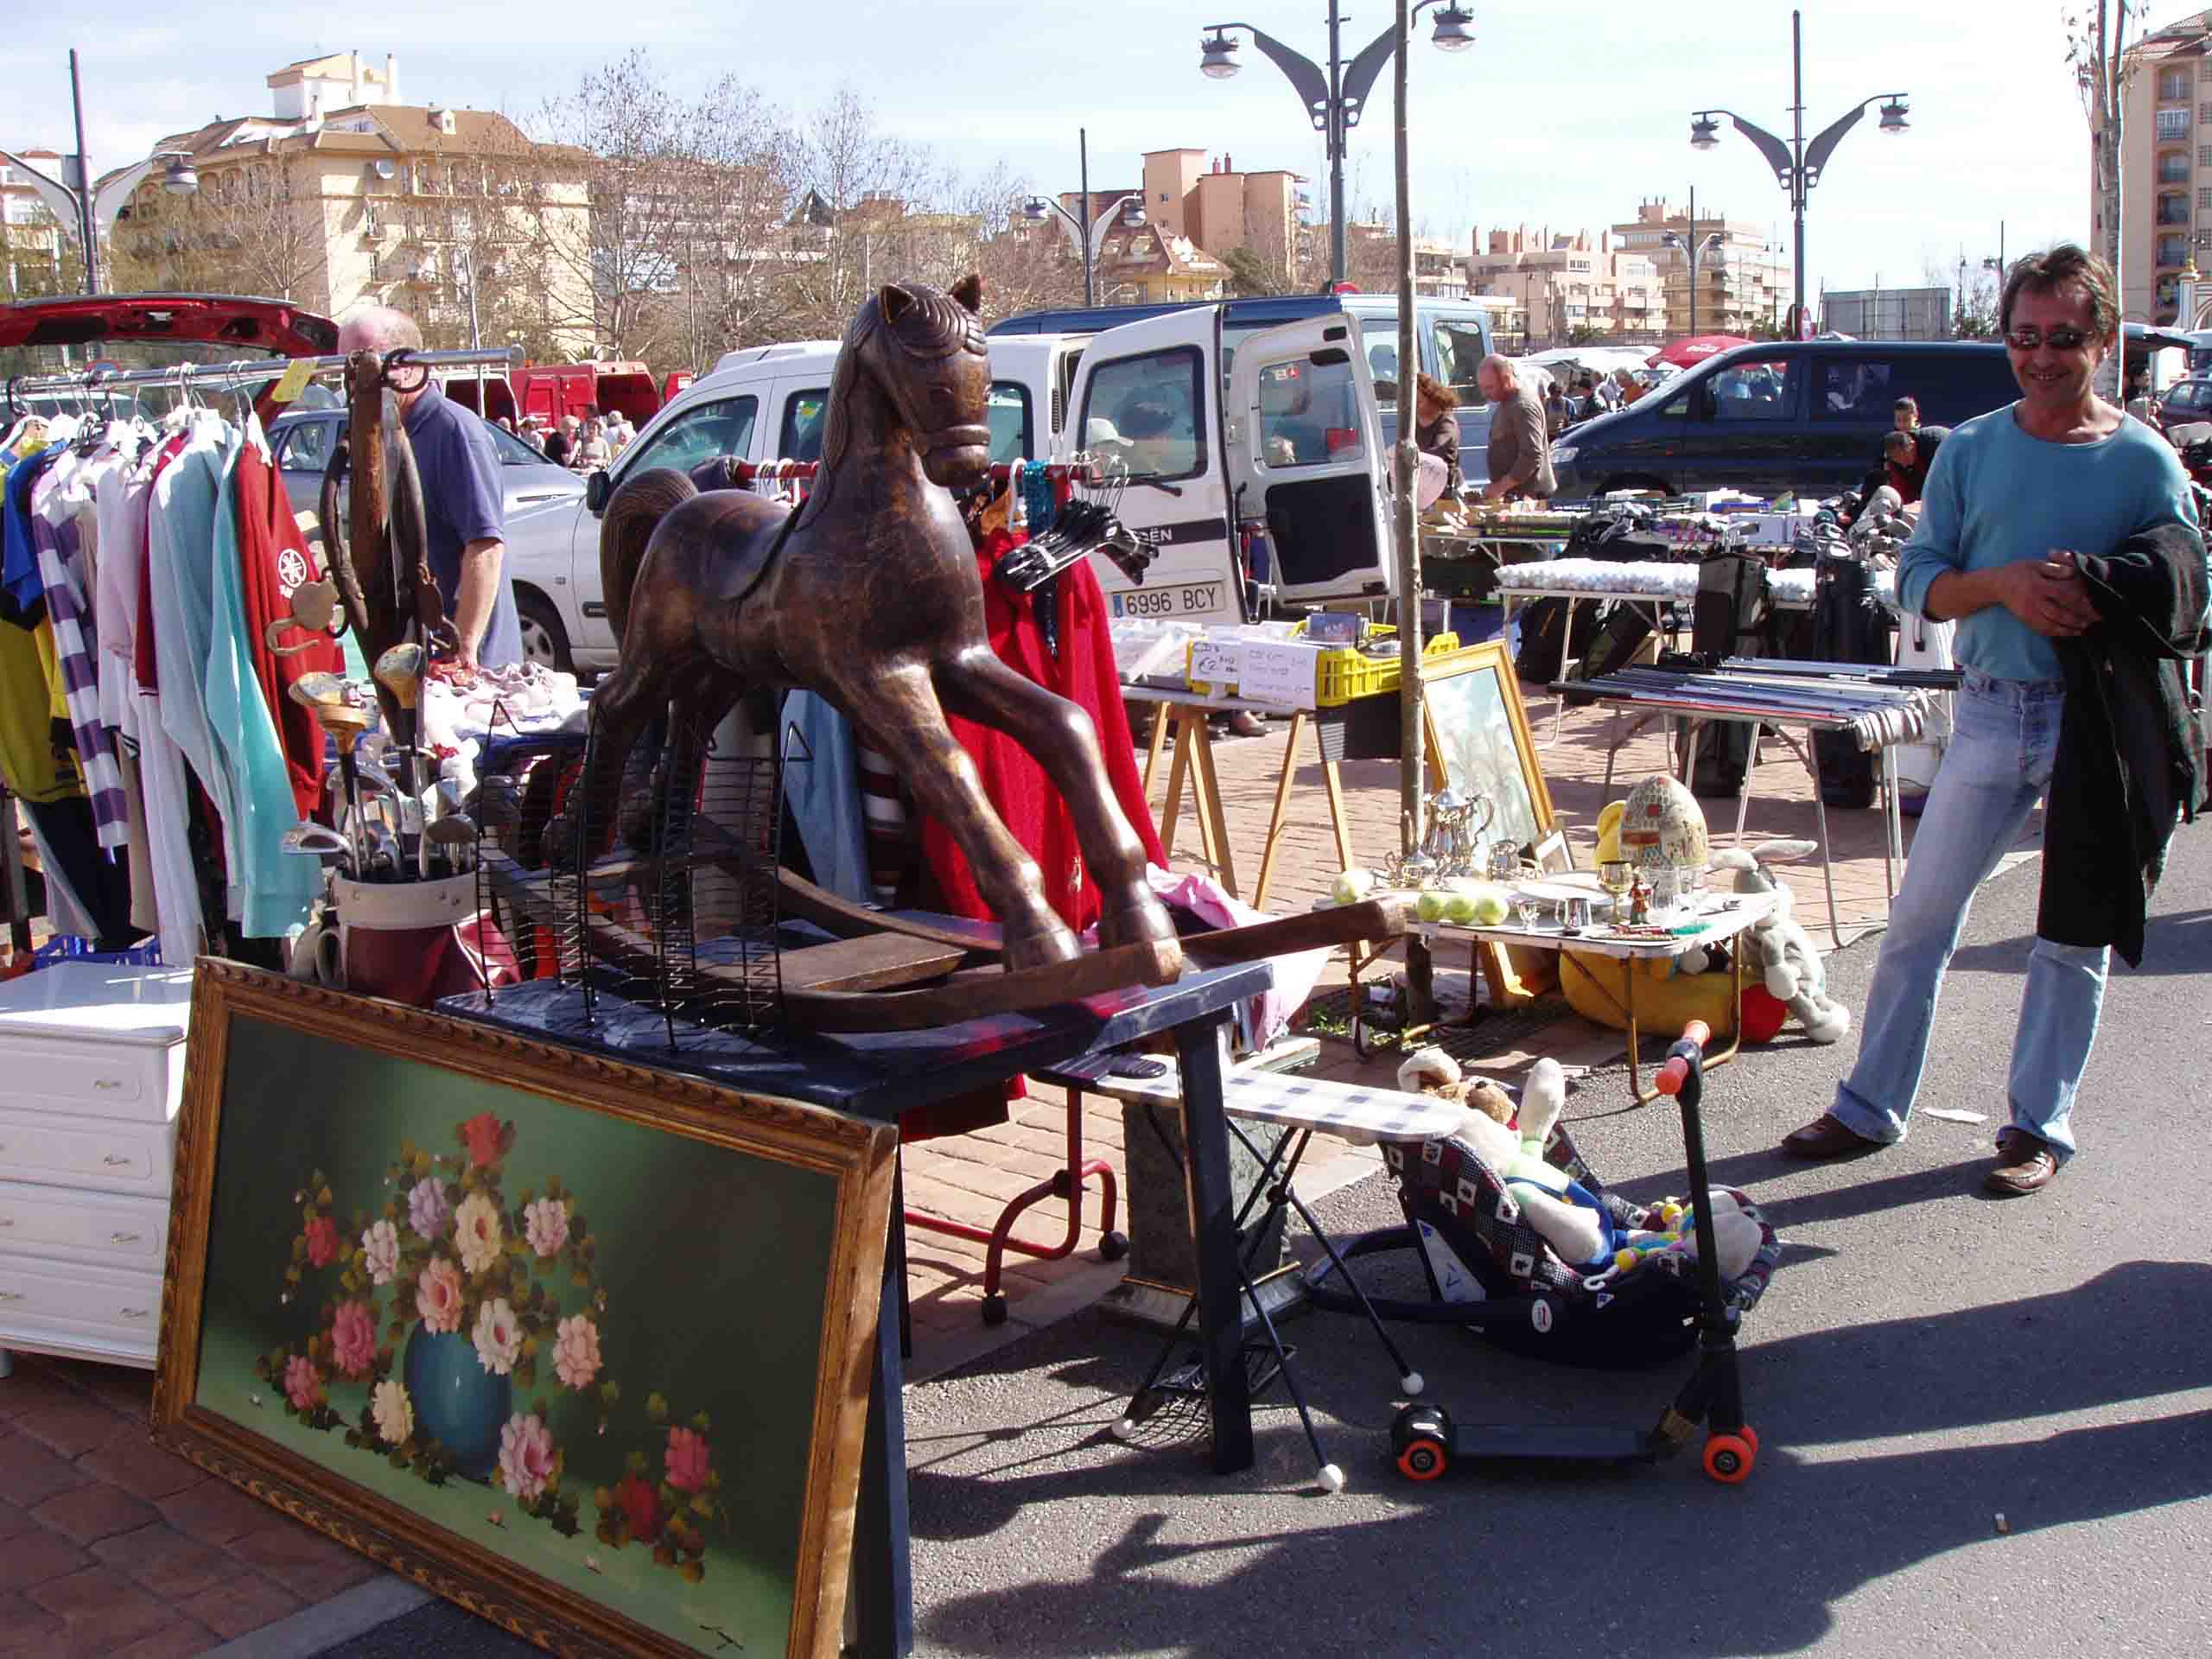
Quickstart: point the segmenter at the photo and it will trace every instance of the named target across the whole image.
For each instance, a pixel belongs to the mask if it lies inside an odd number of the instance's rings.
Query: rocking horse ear
[[[917,302],[914,296],[908,290],[895,284],[888,284],[879,291],[879,311],[885,322],[895,324]]]
[[[983,289],[980,274],[972,272],[957,282],[950,291],[952,297],[972,314],[980,314]]]

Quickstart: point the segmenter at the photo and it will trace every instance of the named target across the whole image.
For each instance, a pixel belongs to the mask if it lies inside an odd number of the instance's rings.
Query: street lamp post
[[[1326,70],[1248,22],[1223,22],[1204,26],[1211,36],[1202,41],[1201,73],[1217,80],[1233,77],[1241,67],[1235,56],[1241,44],[1224,31],[1243,29],[1287,77],[1301,99],[1314,129],[1323,133],[1330,170],[1332,282],[1346,281],[1347,253],[1343,175],[1346,135],[1357,123],[1379,71],[1396,50],[1400,32],[1395,25],[1382,32],[1347,63],[1341,54],[1339,0],[1329,0],[1329,54]],[[1441,50],[1456,53],[1474,45],[1471,14],[1453,0],[1445,0],[1435,18],[1432,41]],[[1414,16],[1440,0],[1417,0],[1406,16],[1408,31]]]
[[[1087,163],[1087,129],[1079,129],[1079,177],[1083,211],[1079,219],[1050,199],[1033,195],[1023,205],[1024,217],[1033,223],[1045,223],[1055,213],[1073,239],[1083,264],[1085,308],[1096,307],[1094,268],[1105,238],[1117,218],[1135,228],[1147,223],[1141,192],[1126,194],[1107,206],[1093,223]]]
[[[72,226],[84,247],[86,292],[99,293],[99,238],[102,232],[111,228],[124,205],[156,166],[166,162],[164,188],[174,194],[188,195],[198,189],[198,178],[188,152],[161,151],[104,180],[94,180],[86,150],[78,54],[73,48],[68,55],[77,146],[75,185],[50,177],[12,152],[0,149],[0,157],[19,169],[56,218]]]
[[[1723,232],[1712,232],[1701,240],[1697,236],[1697,221],[1694,186],[1690,188],[1687,236],[1679,236],[1669,231],[1662,235],[1662,245],[1686,249],[1688,269],[1688,338],[1696,338],[1697,331],[1695,325],[1698,266],[1700,253],[1724,244]]]
[[[1805,316],[1805,268],[1804,219],[1808,191],[1818,183],[1824,166],[1844,135],[1862,118],[1868,105],[1881,100],[1880,131],[1900,135],[1908,129],[1908,93],[1874,94],[1808,142],[1803,133],[1801,12],[1792,10],[1793,134],[1788,143],[1729,110],[1715,108],[1694,111],[1691,140],[1694,148],[1708,150],[1717,145],[1718,116],[1726,115],[1737,128],[1759,149],[1789,197],[1795,221],[1795,296],[1792,334],[1802,335]]]

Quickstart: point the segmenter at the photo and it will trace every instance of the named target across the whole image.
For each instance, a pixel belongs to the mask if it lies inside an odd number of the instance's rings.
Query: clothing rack
[[[243,359],[220,364],[182,364],[135,370],[85,370],[46,375],[10,377],[5,385],[10,416],[22,412],[19,398],[24,395],[69,391],[91,391],[125,386],[170,386],[185,389],[212,383],[225,390],[240,389],[280,379],[307,364],[310,378],[343,372],[350,359],[345,353],[315,357]],[[508,369],[522,367],[524,354],[518,347],[440,351],[396,350],[386,356],[387,367],[416,365],[430,369],[482,366]]]
[[[817,474],[821,462],[778,458],[754,461],[732,461],[729,466],[729,476],[738,484],[787,480],[811,480]],[[1104,475],[1097,465],[1079,461],[1073,463],[1030,461],[1016,463],[995,462],[988,470],[993,485],[1006,485],[1016,464],[1026,469],[1042,466],[1046,478],[1055,485],[1064,482],[1095,486],[1102,482]]]

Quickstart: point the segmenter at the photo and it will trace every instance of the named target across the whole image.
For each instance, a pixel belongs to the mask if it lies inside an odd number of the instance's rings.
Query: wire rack
[[[601,790],[587,793],[592,750],[600,739],[595,721],[582,741],[531,758],[527,766],[486,775],[480,790],[480,899],[508,938],[520,978],[554,978],[582,989],[586,1019],[595,1018],[601,995],[662,1014],[670,1047],[680,1046],[686,1030],[757,1031],[782,1023],[779,889],[774,873],[780,855],[783,770],[776,757],[720,748],[710,734],[683,722],[658,722],[634,745],[619,776]]]

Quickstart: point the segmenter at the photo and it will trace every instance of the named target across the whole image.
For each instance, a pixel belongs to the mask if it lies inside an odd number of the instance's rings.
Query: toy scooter
[[[1671,1050],[1656,1081],[1658,1090],[1678,1097],[1698,1248],[1697,1274],[1700,1294],[1697,1364],[1689,1378],[1652,1427],[1640,1432],[1623,1427],[1455,1423],[1443,1408],[1419,1402],[1401,1409],[1391,1427],[1391,1446],[1396,1467],[1409,1480],[1437,1480],[1459,1461],[1543,1461],[1656,1462],[1679,1452],[1701,1422],[1708,1426],[1702,1466],[1713,1480],[1733,1484],[1746,1479],[1755,1465],[1758,1433],[1744,1421],[1735,1337],[1737,1318],[1722,1293],[1710,1210],[1708,1176],[1699,1109],[1702,1085],[1701,1050],[1711,1033],[1703,1022],[1692,1020]]]

